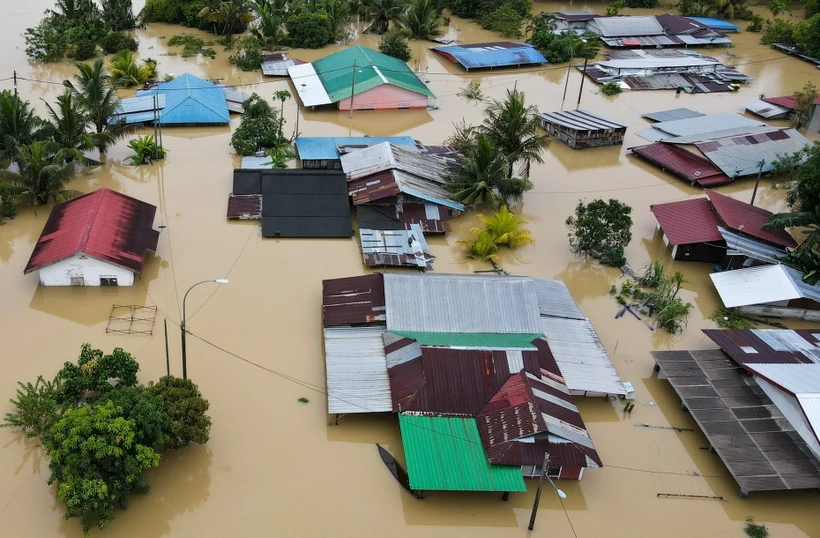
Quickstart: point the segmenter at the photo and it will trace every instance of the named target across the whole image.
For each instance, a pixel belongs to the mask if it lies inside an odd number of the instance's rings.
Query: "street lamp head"
[[[560,489],[556,488],[556,491],[558,495],[561,499],[566,499],[567,497],[567,495]]]
[[[230,282],[226,279],[217,279],[213,281],[217,283],[217,284],[224,285],[229,283]]]

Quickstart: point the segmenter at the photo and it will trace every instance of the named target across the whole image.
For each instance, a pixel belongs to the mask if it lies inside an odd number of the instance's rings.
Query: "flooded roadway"
[[[149,473],[150,494],[136,497],[104,532],[109,537],[337,536],[354,537],[525,537],[533,493],[515,494],[504,504],[496,494],[432,493],[420,502],[399,487],[380,462],[374,443],[379,442],[401,456],[398,426],[394,416],[346,416],[334,427],[326,413],[321,335],[321,279],[358,275],[364,270],[356,240],[263,240],[256,222],[226,222],[225,207],[238,157],[232,154],[228,127],[163,130],[169,157],[159,165],[134,168],[121,163],[129,153],[124,140],[111,150],[106,165],[88,170],[69,185],[85,192],[104,185],[159,206],[158,223],[164,225],[157,253],[133,288],[39,288],[37,274],[21,274],[49,211],[25,209],[0,231],[0,401],[14,395],[15,382],[52,374],[67,360],[74,360],[83,341],[107,350],[120,345],[140,360],[142,382],[157,378],[166,372],[162,320],[168,318],[173,373],[179,375],[179,301],[189,285],[206,278],[230,278],[228,286],[197,288],[188,301],[189,329],[214,345],[189,337],[189,373],[210,401],[214,426],[208,445],[164,455],[161,467]],[[636,427],[640,424],[696,428],[668,384],[653,377],[650,349],[712,347],[699,330],[714,326],[707,318],[719,304],[705,264],[668,264],[688,278],[683,297],[695,305],[686,332],[676,336],[650,331],[634,318],[612,319],[619,308],[607,292],[620,273],[576,258],[569,252],[564,221],[580,198],[613,197],[633,206],[633,240],[626,253],[633,268],[657,257],[669,261],[648,206],[700,194],[698,190],[626,154],[626,148],[643,142],[634,133],[648,124],[639,114],[684,106],[708,113],[740,111],[743,103],[760,95],[789,94],[820,77],[814,67],[756,44],[757,34],[732,35],[737,47],[704,51],[756,78],[737,93],[675,96],[674,92],[627,92],[613,99],[600,95],[595,84],[585,83],[581,106],[630,125],[624,146],[577,151],[555,142],[532,173],[535,189],[526,195],[521,210],[537,243],[502,257],[502,265],[512,273],[562,279],[593,322],[623,380],[633,382],[637,396],[635,411],[624,417],[618,403],[579,399],[579,406],[606,468],[587,471],[582,482],[562,482],[566,512],[547,489],[532,537],[679,537],[740,536],[747,515],[767,524],[777,538],[820,536],[816,492],[760,493],[741,501],[736,485],[700,433]],[[484,105],[468,102],[456,95],[469,80],[479,80],[486,97],[498,98],[515,86],[543,111],[560,109],[566,66],[469,74],[429,52],[430,42],[413,43],[413,65],[427,70],[424,78],[438,98],[435,111],[363,112],[300,112],[295,101],[286,102],[285,117],[306,136],[407,134],[429,145],[443,142],[455,121],[480,122]],[[56,500],[41,447],[0,428],[0,535],[7,537],[80,537],[79,522],[62,520],[63,508]],[[74,74],[70,64],[39,65],[26,61],[21,33],[39,19],[52,0],[4,1],[0,80],[13,74],[49,82],[20,82],[19,92],[40,111],[62,90],[56,83]],[[139,32],[141,56],[157,58],[161,72],[219,78],[268,97],[290,83],[234,70],[219,46],[216,60],[167,56],[166,39],[187,29],[157,24]],[[465,238],[476,219],[470,214],[455,220],[453,233],[430,241],[437,272],[467,272],[488,267],[466,258],[457,240]],[[153,336],[105,335],[112,304],[156,305],[159,310]],[[499,37],[454,17],[448,32],[466,42],[496,41]],[[765,179],[757,199],[769,210],[783,210],[783,195]],[[604,5],[536,3],[535,10],[605,10]],[[743,180],[720,191],[748,201],[754,181]],[[573,69],[565,108],[575,107],[581,75]],[[310,62],[339,48],[329,47],[320,51],[293,51],[290,56]],[[721,496],[725,501],[662,498],[663,493]],[[375,48],[377,37],[361,36],[357,42]]]

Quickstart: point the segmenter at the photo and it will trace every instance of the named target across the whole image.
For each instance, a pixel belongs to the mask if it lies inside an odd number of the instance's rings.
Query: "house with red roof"
[[[159,231],[152,229],[157,207],[109,189],[102,188],[73,200],[57,205],[52,211],[24,271],[25,275],[39,270],[40,284],[44,286],[132,286],[134,281],[134,275],[142,271],[148,251],[156,251],[159,235]]]
[[[650,209],[657,219],[657,226],[674,259],[680,261],[696,261],[720,264],[726,268],[755,265],[762,263],[776,263],[787,254],[787,249],[796,247],[796,242],[785,229],[766,230],[762,227],[769,222],[772,213],[763,209],[711,190],[706,190],[706,197],[652,205]]]

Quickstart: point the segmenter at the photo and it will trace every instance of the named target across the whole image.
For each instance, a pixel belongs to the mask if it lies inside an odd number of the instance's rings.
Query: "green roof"
[[[438,490],[459,491],[487,491],[522,492],[527,490],[519,466],[491,465],[484,450],[474,418],[426,416],[399,414],[400,427],[410,485],[413,490],[428,491]]]
[[[507,334],[485,333],[450,333],[407,331],[390,331],[395,334],[417,341],[420,345],[501,349],[507,348],[528,349],[537,349],[531,342],[544,334]]]
[[[353,80],[352,66],[355,60],[357,67],[355,82],[355,94],[357,95],[386,83],[411,91],[431,97],[436,97],[407,65],[405,62],[370,49],[357,45],[322,58],[312,63],[313,67],[332,102],[337,102],[350,97]]]

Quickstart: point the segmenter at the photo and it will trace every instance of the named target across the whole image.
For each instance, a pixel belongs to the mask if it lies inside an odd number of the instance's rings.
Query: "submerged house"
[[[571,395],[625,394],[625,389],[587,319],[582,316],[563,282],[543,279],[470,275],[378,273],[351,278],[323,281],[323,317],[329,413],[397,412],[412,490],[524,491],[522,476],[539,476],[545,450],[551,454],[550,476],[580,480],[584,469],[603,465]],[[470,439],[474,448],[466,452],[447,432],[458,431],[457,439]],[[472,469],[470,477],[453,469]]]
[[[763,229],[772,216],[771,212],[711,190],[706,190],[706,197],[652,205],[650,209],[657,220],[657,227],[674,260],[707,262],[721,265],[726,268],[740,267],[762,263],[778,263],[777,259],[787,256],[787,249],[797,247],[796,242],[785,229],[771,230]]]
[[[464,44],[434,47],[429,49],[460,65],[467,71],[471,69],[487,69],[509,67],[518,67],[530,65],[538,65],[548,63],[532,44],[515,42],[494,42],[490,43],[482,43]]]
[[[725,308],[736,308],[742,313],[759,316],[820,321],[820,285],[805,282],[800,271],[785,265],[765,265],[709,274]]]
[[[703,331],[720,349],[681,351],[652,351],[659,379],[667,379],[709,442],[709,447],[723,462],[739,486],[741,498],[760,491],[820,489],[820,413],[816,404],[820,397],[820,367],[817,363],[820,343],[814,330],[755,330],[707,330]]]
[[[106,188],[102,188],[78,198],[55,206],[50,215],[25,268],[24,275],[38,270],[41,286],[133,286],[134,276],[142,271],[148,251],[156,252],[160,232],[152,228],[157,207]]]
[[[366,110],[427,108],[429,99],[435,96],[405,62],[371,49],[356,45],[310,63],[288,67],[288,73],[304,106],[312,107],[334,105],[340,110]]]
[[[282,52],[265,55],[263,57],[263,61],[260,65],[263,75],[268,76],[275,76],[284,77],[288,76],[288,68],[297,65],[301,65],[305,63],[301,60],[287,58],[287,54]]]
[[[612,120],[585,110],[571,110],[558,112],[538,113],[538,121],[542,128],[555,138],[563,142],[574,149],[579,149],[622,144],[628,125]]]
[[[416,149],[417,143],[412,137],[406,136],[376,137],[363,136],[365,137],[297,137],[294,144],[302,168],[341,169],[341,154],[361,149],[386,142],[412,150]]]

